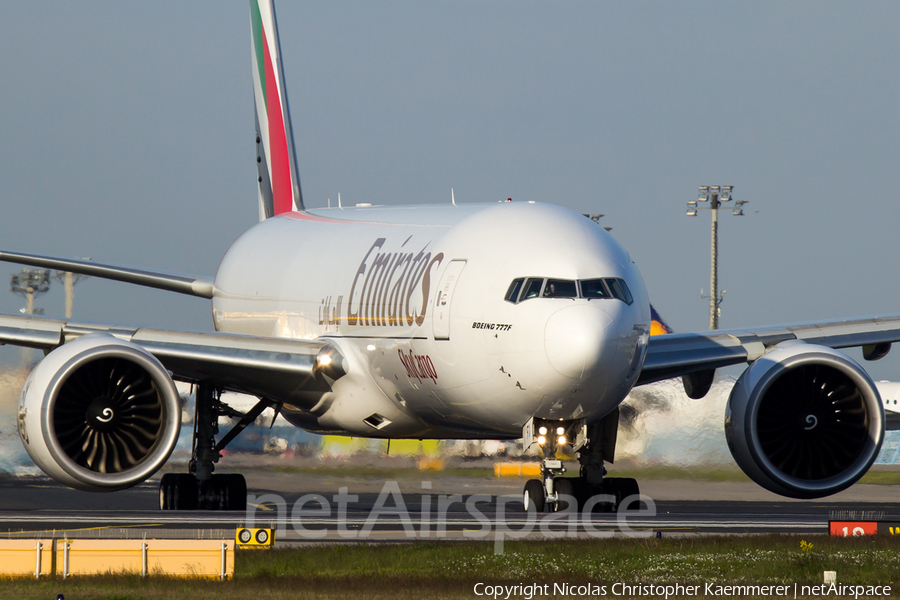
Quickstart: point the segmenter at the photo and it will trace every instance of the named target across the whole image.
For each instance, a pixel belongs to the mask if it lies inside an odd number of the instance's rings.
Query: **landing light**
[[[368,351],[373,351],[376,349],[375,345],[371,344],[370,344],[366,347]]]
[[[545,426],[541,426],[538,431],[540,435],[546,435],[548,431],[546,427]]]
[[[346,374],[344,369],[342,357],[334,347],[324,346],[319,351],[315,358],[313,366],[313,373],[317,374],[322,373],[333,379],[337,379]]]
[[[562,435],[566,432],[565,431],[564,427],[557,427],[556,431],[557,435]]]
[[[544,445],[546,442],[546,438],[542,435],[538,437],[538,441],[539,445]]]
[[[558,444],[562,445],[566,444],[566,438],[564,435],[560,435],[558,438]]]

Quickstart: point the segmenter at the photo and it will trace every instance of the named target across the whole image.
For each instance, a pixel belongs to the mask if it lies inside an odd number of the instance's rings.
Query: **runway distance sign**
[[[875,535],[879,533],[879,523],[870,521],[829,521],[830,535],[840,537],[856,537],[866,535]]]

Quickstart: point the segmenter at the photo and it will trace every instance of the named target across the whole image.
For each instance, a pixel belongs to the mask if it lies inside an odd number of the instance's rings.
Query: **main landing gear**
[[[240,413],[219,400],[220,391],[207,383],[201,383],[196,387],[194,427],[192,445],[192,458],[189,464],[189,473],[167,473],[160,480],[160,508],[164,510],[246,510],[247,484],[242,474],[214,474],[214,465],[221,457],[221,452],[225,446],[258,417],[272,402],[262,399],[246,414]],[[218,431],[218,416],[240,418],[239,422],[218,442],[214,439]]]
[[[639,487],[635,479],[605,477],[604,460],[613,463],[618,417],[618,409],[595,424],[588,426],[582,420],[572,421],[556,421],[533,418],[523,429],[523,439],[527,447],[529,442],[539,444],[542,450],[541,479],[533,479],[526,482],[523,497],[523,505],[527,511],[533,506],[537,512],[561,511],[573,508],[570,503],[574,502],[578,511],[590,506],[593,510],[608,512],[617,511],[624,501],[639,494]],[[580,466],[580,477],[561,477],[567,471],[562,461],[556,458],[557,449],[570,444],[577,453]],[[640,503],[635,500],[628,500],[625,509],[640,509]]]

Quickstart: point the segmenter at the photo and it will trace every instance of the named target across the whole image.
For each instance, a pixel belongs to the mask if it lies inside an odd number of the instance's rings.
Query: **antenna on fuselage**
[[[338,193],[338,207],[342,209],[340,193]]]
[[[451,188],[451,201],[453,206],[456,206],[454,192],[453,188]]]
[[[328,208],[331,208],[330,199],[329,197],[328,200]]]

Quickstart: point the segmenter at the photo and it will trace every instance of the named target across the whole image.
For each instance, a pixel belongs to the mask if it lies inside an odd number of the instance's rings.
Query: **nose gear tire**
[[[523,504],[526,511],[531,510],[533,505],[535,511],[539,513],[544,512],[545,506],[545,494],[544,487],[541,480],[533,479],[526,482],[524,487]]]

